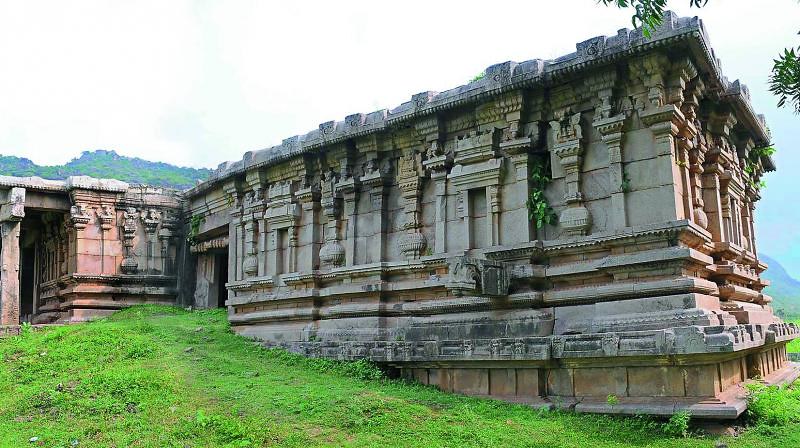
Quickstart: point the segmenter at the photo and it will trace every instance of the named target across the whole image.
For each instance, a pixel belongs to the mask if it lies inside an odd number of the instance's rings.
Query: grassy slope
[[[319,360],[308,360],[279,351],[262,349],[230,332],[221,311],[191,313],[171,308],[137,307],[93,323],[54,328],[0,341],[0,447],[67,446],[76,439],[80,447],[101,446],[181,447],[244,446],[465,446],[608,447],[672,446],[713,447],[714,438],[673,439],[659,433],[660,425],[645,419],[626,419],[542,411],[527,407],[442,393],[431,388],[395,381],[358,379],[375,372],[367,363],[340,364]],[[730,447],[800,446],[800,428],[788,425],[751,429],[743,436],[728,441]],[[29,443],[30,437],[39,437],[37,443]]]

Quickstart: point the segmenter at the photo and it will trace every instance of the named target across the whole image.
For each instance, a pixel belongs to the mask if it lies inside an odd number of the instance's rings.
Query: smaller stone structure
[[[175,303],[177,292],[176,264],[182,249],[181,196],[179,192],[144,186],[132,186],[120,181],[77,176],[61,181],[0,176],[0,226],[2,233],[0,252],[2,259],[0,302],[0,325],[14,325],[22,321],[41,323],[80,321],[106,314],[134,303]]]

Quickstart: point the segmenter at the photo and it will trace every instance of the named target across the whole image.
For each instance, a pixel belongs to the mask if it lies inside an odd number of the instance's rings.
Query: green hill
[[[206,179],[212,170],[181,167],[161,162],[153,162],[119,155],[114,151],[97,150],[93,151],[85,151],[78,157],[63,165],[43,166],[38,165],[26,158],[11,156],[0,156],[0,174],[12,176],[37,176],[47,179],[60,180],[72,175],[84,175],[101,178],[111,178],[121,180],[133,184],[144,184],[181,189],[185,189],[195,185],[196,181]]]
[[[273,446],[445,447],[712,447],[717,438],[692,435],[686,438],[670,436],[668,426],[647,417],[623,418],[552,411],[441,392],[430,387],[385,378],[371,363],[308,359],[279,350],[266,350],[231,332],[223,310],[189,312],[179,308],[139,306],[91,323],[54,327],[33,331],[24,326],[21,336],[0,338],[0,447],[40,446],[45,447],[250,447]],[[766,408],[786,418],[779,423],[760,423],[736,438],[724,437],[728,447],[800,446],[800,398],[796,390],[764,397]]]
[[[759,258],[763,261],[768,264],[769,268],[761,275],[772,283],[765,289],[765,293],[773,297],[772,307],[779,316],[786,318],[796,318],[800,317],[800,281],[792,277],[778,261],[764,254],[759,254]]]

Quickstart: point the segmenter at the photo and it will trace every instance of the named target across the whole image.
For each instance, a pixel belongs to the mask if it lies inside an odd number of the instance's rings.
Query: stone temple
[[[649,37],[631,29],[577,43],[575,52],[553,60],[507,62],[487,67],[484,77],[445,92],[422,92],[398,107],[327,122],[307,134],[285,139],[281,145],[245,154],[243,160],[221,164],[209,180],[182,192],[81,177],[61,181],[0,177],[2,236],[2,324],[59,323],[85,320],[134,303],[170,303],[198,307],[226,306],[233,329],[242,335],[309,356],[376,361],[395,373],[445,390],[534,404],[549,403],[585,412],[669,414],[686,408],[699,417],[736,418],[746,407],[742,385],[753,378],[772,383],[792,381],[800,372],[787,358],[785,346],[799,330],[774,316],[760,275],[767,267],[758,260],[753,220],[762,174],[776,168],[764,149],[771,141],[764,119],[752,110],[745,85],[724,78],[700,20],[665,14],[663,25]]]

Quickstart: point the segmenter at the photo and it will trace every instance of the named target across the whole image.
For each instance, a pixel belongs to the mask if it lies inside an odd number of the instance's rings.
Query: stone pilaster
[[[16,187],[9,190],[7,200],[0,206],[0,325],[19,325],[20,313],[20,285],[19,280],[20,258],[20,240],[21,221],[24,215],[26,189]]]
[[[398,241],[398,247],[401,253],[408,259],[419,258],[424,252],[427,247],[427,239],[421,231],[422,226],[420,217],[421,209],[420,201],[422,180],[419,174],[417,164],[417,153],[412,149],[408,149],[399,159],[397,180],[404,206],[405,221],[403,227],[406,232]]]
[[[124,254],[120,268],[121,272],[125,274],[136,274],[138,270],[138,263],[133,252],[134,242],[137,228],[136,223],[138,216],[137,210],[132,207],[128,207],[123,213],[122,235],[123,241],[123,248]]]
[[[625,197],[630,181],[625,174],[623,163],[623,149],[622,144],[625,115],[617,115],[617,116],[596,120],[593,124],[601,136],[608,149],[609,159],[609,173],[611,197],[611,209],[609,215],[609,225],[611,229],[618,230],[627,227],[627,214]]]
[[[146,240],[146,257],[145,272],[149,274],[153,273],[157,266],[155,261],[157,250],[156,252],[157,238],[157,230],[161,220],[161,211],[154,209],[146,209],[140,215],[144,227]]]
[[[243,219],[245,219],[245,263],[248,268],[245,272],[248,276],[264,276],[267,272],[266,240],[268,233],[268,226],[264,219],[265,202],[265,193],[267,181],[266,173],[259,168],[246,171],[245,181],[250,191],[245,193],[243,205],[244,209]]]
[[[322,239],[320,233],[320,195],[319,186],[314,184],[309,184],[295,192],[295,197],[301,208],[302,217],[304,224],[301,228],[302,232],[298,237],[299,241],[308,243],[311,256],[299,257],[297,261],[297,271],[309,272],[318,268],[320,264],[319,257],[319,250],[322,244]]]
[[[247,191],[244,196],[244,205],[245,211],[243,215],[243,227],[244,257],[242,263],[242,271],[245,277],[254,277],[259,275],[259,260],[258,254],[259,232],[260,232],[258,219],[254,215],[251,208],[258,199],[255,198],[253,191]]]
[[[433,253],[443,253],[447,252],[446,242],[447,200],[447,178],[448,170],[452,162],[452,157],[444,151],[439,141],[433,141],[427,152],[427,157],[422,165],[429,171],[431,179],[435,185],[435,216],[434,242]]]
[[[345,248],[339,243],[340,237],[341,196],[337,192],[335,186],[338,180],[338,176],[331,168],[328,171],[323,174],[321,200],[321,206],[326,217],[325,238],[325,242],[320,249],[319,254],[320,266],[335,267],[343,265],[345,260]]]
[[[683,114],[673,105],[669,104],[664,106],[651,108],[640,112],[640,117],[643,123],[650,128],[654,137],[656,159],[654,171],[665,176],[664,184],[660,187],[670,191],[659,198],[663,201],[662,207],[672,211],[667,215],[675,219],[684,219],[684,201],[681,189],[681,178],[677,163],[676,140],[681,125],[685,122]]]
[[[173,215],[169,212],[165,211],[162,216],[162,222],[161,227],[158,232],[158,238],[160,243],[161,255],[161,275],[172,275],[174,270],[173,267],[174,262],[173,261],[172,250],[176,236],[175,231],[177,223],[176,222]]]
[[[229,214],[231,218],[229,226],[228,282],[231,282],[243,279],[242,269],[243,255],[243,240],[240,238],[242,234],[242,209],[241,188],[235,180],[231,180],[223,185],[223,189],[230,203],[230,209]]]
[[[370,198],[371,211],[370,212],[373,218],[372,223],[373,228],[371,230],[367,250],[367,262],[380,262],[386,260],[386,235],[388,224],[386,203],[389,192],[389,169],[388,164],[381,167],[377,158],[370,158],[367,162],[364,174],[360,179],[361,184],[368,193]]]
[[[555,144],[553,149],[565,173],[566,192],[564,198],[566,205],[559,218],[559,224],[566,235],[587,235],[591,227],[591,216],[589,210],[584,206],[580,183],[581,179],[581,165],[583,152],[581,120],[581,113],[570,114],[564,113],[561,119],[552,121],[550,125],[554,132]]]
[[[360,181],[353,173],[353,169],[350,157],[344,157],[340,163],[340,172],[339,181],[335,184],[334,188],[342,198],[343,202],[343,209],[342,218],[345,222],[346,227],[344,240],[345,260],[344,265],[353,267],[356,263],[356,243],[358,236],[357,204],[360,191]]]

